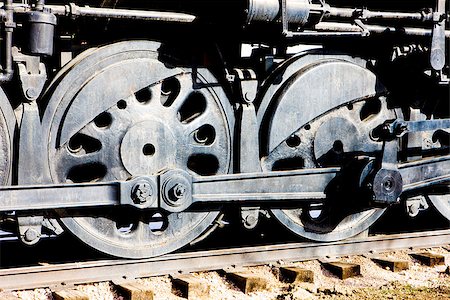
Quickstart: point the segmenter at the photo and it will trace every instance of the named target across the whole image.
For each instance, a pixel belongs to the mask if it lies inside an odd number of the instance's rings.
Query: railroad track
[[[234,248],[218,250],[200,251],[166,255],[148,259],[133,260],[117,259],[57,264],[44,264],[36,266],[20,267],[4,269],[0,271],[0,289],[7,290],[14,290],[47,287],[64,286],[92,282],[129,279],[162,275],[222,269],[231,267],[259,265],[281,261],[287,262],[309,260],[337,256],[352,255],[411,248],[419,248],[441,246],[450,244],[450,229],[402,234],[378,235],[365,238],[359,238],[323,244],[319,243],[294,243],[275,245]]]

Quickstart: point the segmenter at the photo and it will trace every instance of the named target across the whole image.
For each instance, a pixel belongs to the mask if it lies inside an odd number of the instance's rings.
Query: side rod
[[[155,176],[141,176],[128,181],[121,181],[97,183],[62,184],[27,186],[6,186],[0,188],[0,212],[46,210],[60,208],[82,208],[127,205],[142,209],[152,208],[165,210],[171,212],[180,212],[186,210],[192,206],[217,205],[236,203],[243,205],[265,204],[280,207],[292,207],[292,205],[326,202],[327,196],[325,192],[333,179],[340,174],[340,168],[318,168],[284,172],[250,173],[220,175],[204,177],[194,177],[182,170],[171,170]],[[419,161],[399,164],[398,169],[403,179],[403,192],[409,192],[450,181],[450,155],[440,157],[424,159]]]
[[[151,208],[162,208],[169,211],[181,211],[186,209],[194,203],[211,204],[235,202],[242,204],[269,202],[303,201],[308,203],[322,201],[327,197],[323,191],[338,172],[339,168],[318,169],[284,172],[233,174],[202,177],[192,177],[187,172],[180,170],[171,170],[157,176],[141,176],[128,181],[122,181],[91,183],[15,186],[0,187],[0,212],[43,210],[62,208],[82,208],[107,206],[130,205],[140,209]]]

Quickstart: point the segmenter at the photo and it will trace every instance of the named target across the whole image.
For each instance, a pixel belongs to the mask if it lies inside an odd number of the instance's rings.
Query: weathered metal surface
[[[258,117],[261,127],[260,135],[266,138],[266,156],[262,161],[263,169],[268,172],[272,170],[311,168],[323,166],[337,166],[348,163],[348,157],[361,155],[371,155],[382,150],[382,144],[371,139],[369,135],[374,127],[384,120],[395,117],[395,113],[387,108],[386,99],[375,96],[384,92],[383,88],[378,82],[375,75],[363,67],[365,61],[360,61],[344,56],[329,58],[318,53],[310,56],[299,56],[287,62],[274,71],[274,77],[266,82],[267,88],[258,111]],[[308,209],[282,210],[271,210],[276,218],[295,233],[313,240],[328,241],[350,237],[366,229],[383,213],[383,209],[357,209],[350,213],[352,205],[358,206],[358,200],[344,199],[336,199],[333,206],[328,210],[326,206],[312,206]],[[347,212],[342,217],[332,218],[326,216],[336,216],[338,210]],[[283,81],[276,80],[282,76]]]
[[[13,159],[13,141],[14,135],[16,128],[16,119],[13,111],[10,105],[7,97],[1,88],[0,91],[0,184],[5,185],[10,184],[11,180],[12,169]]]
[[[170,169],[156,176],[138,176],[125,181],[67,184],[17,186],[0,188],[0,211],[24,211],[75,208],[128,205],[140,209],[159,209],[174,213],[186,211],[194,205],[202,205],[213,210],[214,205],[237,203],[243,206],[251,206],[255,203],[270,204],[276,207],[288,207],[294,205],[326,204],[333,199],[327,195],[337,191],[332,182],[341,176],[349,182],[350,186],[354,185],[357,189],[347,192],[357,192],[366,188],[359,179],[364,179],[367,171],[372,170],[373,166],[369,162],[359,176],[346,177],[346,169],[334,168],[319,168],[261,173],[248,173],[208,176],[192,176],[182,169]],[[424,159],[420,161],[393,165],[400,176],[400,184],[404,187],[399,191],[409,193],[445,182],[450,181],[448,172],[450,157],[444,156],[438,158]],[[373,185],[387,185],[387,181],[379,182],[375,176]],[[377,190],[374,186],[373,191],[376,197]],[[423,169],[430,168],[432,172]],[[359,182],[350,182],[355,179]]]
[[[231,142],[233,121],[226,97],[220,87],[211,87],[215,80],[208,71],[166,67],[158,58],[158,44],[143,41],[118,43],[93,51],[74,65],[58,84],[52,95],[43,120],[50,138],[48,156],[52,178],[55,182],[82,182],[126,179],[134,175],[155,174],[165,168],[176,167],[204,175],[226,173],[231,169]],[[147,213],[144,219],[131,215],[124,219],[115,213],[100,218],[94,217],[62,218],[65,225],[84,241],[111,254],[130,257],[151,256],[169,252],[194,239],[213,223],[218,211],[200,213],[176,214]],[[164,221],[153,222],[151,218],[156,215]],[[201,160],[210,161],[208,165],[200,165]],[[125,73],[126,77],[116,76]]]

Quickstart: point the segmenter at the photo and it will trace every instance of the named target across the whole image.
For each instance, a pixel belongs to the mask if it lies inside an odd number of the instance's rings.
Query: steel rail
[[[4,269],[0,271],[0,289],[7,290],[16,290],[43,287],[51,287],[104,281],[129,279],[170,274],[215,270],[238,266],[247,266],[258,265],[282,261],[300,261],[323,258],[327,256],[336,256],[366,254],[373,251],[378,252],[402,249],[444,246],[450,244],[450,229],[403,234],[379,235],[366,238],[356,238],[344,241],[325,243],[314,243],[310,242],[235,248],[218,250],[200,251],[166,255],[149,259],[131,260],[115,259],[86,262],[68,263]]]

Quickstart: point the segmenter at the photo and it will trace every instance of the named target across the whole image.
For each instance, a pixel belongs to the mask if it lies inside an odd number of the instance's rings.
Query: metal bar
[[[261,173],[245,173],[198,177],[189,178],[188,183],[192,182],[192,201],[188,202],[182,210],[186,209],[193,203],[220,203],[237,202],[242,205],[251,205],[264,202],[277,205],[291,205],[292,201],[311,202],[321,202],[328,197],[324,191],[339,172],[341,168],[318,168],[292,171],[284,171]],[[134,178],[133,180],[98,183],[8,186],[0,187],[0,211],[24,211],[97,206],[131,205],[141,209],[158,207],[157,195],[159,194],[156,176]],[[404,191],[420,188],[445,181],[450,178],[450,156],[428,159],[424,159],[416,162],[397,165],[404,182]],[[152,185],[153,194],[152,199],[142,202],[137,202],[133,198],[133,191],[141,179]],[[397,153],[397,143],[392,141],[393,148],[385,148],[385,154],[390,153],[395,158]],[[397,164],[391,163],[396,169]]]
[[[0,270],[0,288],[6,290],[14,290],[44,287],[52,287],[62,285],[68,285],[119,279],[125,277],[129,279],[134,278],[164,275],[182,272],[195,272],[221,269],[233,266],[250,266],[271,263],[281,260],[286,262],[307,260],[323,258],[327,256],[336,256],[364,254],[374,250],[378,252],[421,247],[434,247],[450,244],[450,230],[433,231],[376,236],[328,243],[294,243],[275,245],[235,248],[219,250],[190,252],[179,254],[170,254],[154,258],[137,260],[125,260],[121,259],[71,263],[8,269]]]
[[[450,119],[437,119],[433,120],[413,121],[407,121],[407,130],[410,132],[428,131],[442,129],[446,128],[450,128]]]
[[[321,200],[326,198],[324,191],[327,186],[340,170],[339,168],[323,168],[319,169],[307,169],[298,171],[238,174],[223,175],[200,178],[193,178],[193,202],[256,202],[290,200],[303,200],[307,201],[316,200]]]
[[[415,189],[428,187],[428,186],[445,182],[450,180],[450,176],[449,172],[450,168],[450,155],[446,156],[419,160],[419,161],[401,164],[398,167],[403,180],[403,192],[407,192]]]
[[[289,38],[290,37],[342,37],[360,37],[364,36],[362,31],[357,32],[353,32],[349,31],[348,32],[342,31],[331,32],[319,31],[309,31],[295,32],[289,31],[286,36]]]
[[[67,208],[74,207],[93,206],[116,205],[120,204],[120,190],[119,183],[115,182],[111,183],[107,183],[83,184],[53,185],[8,186],[10,187],[0,187],[0,211],[11,211],[43,209]]]
[[[445,11],[446,7],[446,2],[449,0],[437,0],[437,6],[433,15],[433,22],[434,20],[432,38],[430,50],[430,64],[434,70],[439,71],[443,69],[445,65],[446,57],[445,29],[446,19]]]

